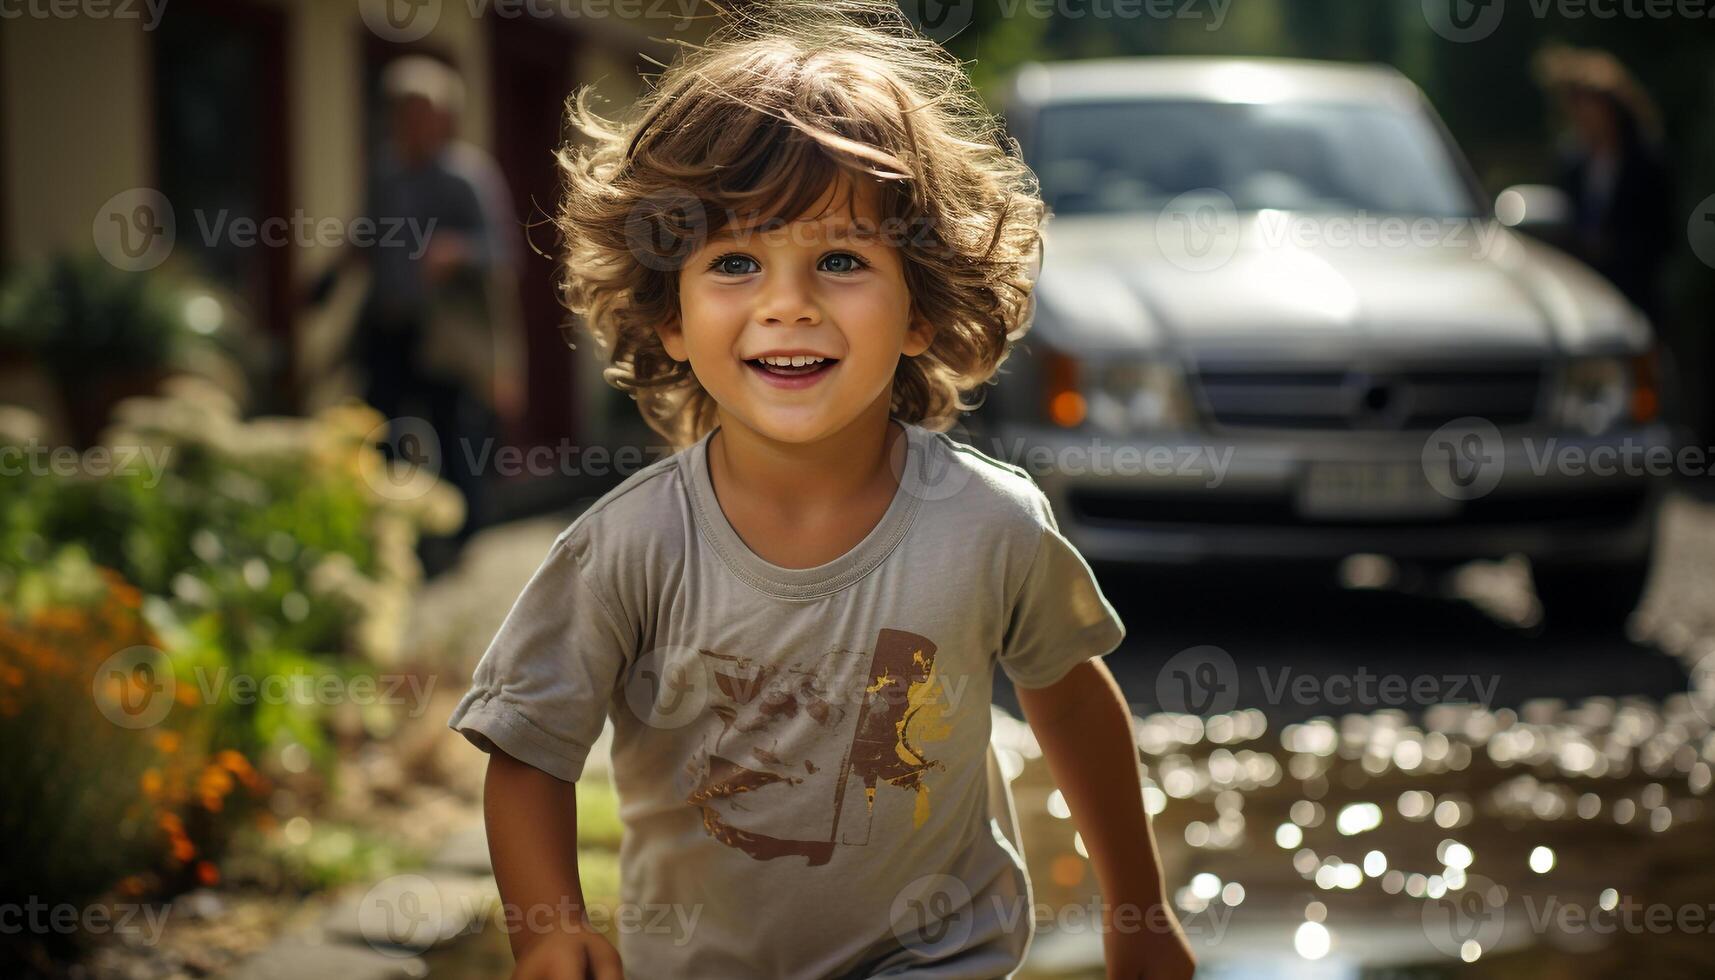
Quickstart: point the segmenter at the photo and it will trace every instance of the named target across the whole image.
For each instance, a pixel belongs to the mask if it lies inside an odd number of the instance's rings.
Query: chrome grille
[[[1221,427],[1341,430],[1429,430],[1466,415],[1486,418],[1498,426],[1527,424],[1536,416],[1544,382],[1544,365],[1539,362],[1489,363],[1480,364],[1361,368],[1285,366],[1276,364],[1203,363],[1195,373],[1204,412],[1213,423]]]

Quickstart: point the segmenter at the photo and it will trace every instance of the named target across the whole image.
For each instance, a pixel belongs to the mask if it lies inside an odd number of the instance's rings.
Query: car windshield
[[[1212,102],[1153,100],[1050,105],[1039,116],[1030,162],[1040,178],[1044,197],[1058,214],[1159,211],[1179,194],[1213,188],[1227,194],[1240,211],[1268,209],[1325,212],[1371,212],[1447,217],[1472,216],[1473,203],[1441,136],[1424,116],[1382,106],[1308,103],[1234,104]]]

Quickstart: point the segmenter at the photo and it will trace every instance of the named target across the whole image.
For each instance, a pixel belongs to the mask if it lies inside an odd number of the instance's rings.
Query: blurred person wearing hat
[[[349,341],[348,356],[364,373],[363,398],[394,423],[387,448],[393,455],[437,449],[439,474],[460,490],[468,505],[465,523],[449,541],[424,541],[421,555],[430,575],[450,565],[471,535],[494,518],[491,485],[477,463],[493,457],[492,443],[518,420],[524,397],[523,347],[516,275],[516,230],[510,194],[494,160],[479,147],[455,138],[465,87],[454,69],[433,58],[413,54],[390,62],[381,78],[390,127],[389,139],[370,179],[363,214],[378,229],[412,229],[416,233],[358,239],[314,289],[314,300],[325,299],[341,266],[351,259],[368,263],[369,287]],[[421,441],[401,419],[420,417],[434,430],[435,446],[406,445]]]
[[[1657,325],[1663,308],[1658,290],[1659,274],[1674,238],[1672,178],[1662,150],[1657,108],[1633,76],[1610,52],[1552,44],[1539,52],[1534,62],[1540,85],[1557,99],[1569,126],[1567,145],[1563,148],[1558,184],[1572,201],[1572,247],[1581,258],[1608,278]]]

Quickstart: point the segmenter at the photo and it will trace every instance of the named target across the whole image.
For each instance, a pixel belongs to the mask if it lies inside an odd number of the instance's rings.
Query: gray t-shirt
[[[578,780],[590,747],[611,717],[613,774],[623,825],[620,908],[607,911],[628,976],[640,978],[853,978],[877,976],[985,980],[1012,975],[1033,937],[1032,902],[1008,788],[990,744],[993,668],[997,663],[1020,687],[1047,687],[1083,660],[1113,651],[1125,630],[1081,557],[1059,532],[1047,500],[1026,472],[918,425],[901,423],[910,442],[898,491],[881,520],[855,548],[818,568],[787,569],[763,560],[743,542],[718,506],[706,463],[709,437],[641,469],[588,508],[559,537],[500,628],[449,724],[487,752],[497,748],[564,781]]]

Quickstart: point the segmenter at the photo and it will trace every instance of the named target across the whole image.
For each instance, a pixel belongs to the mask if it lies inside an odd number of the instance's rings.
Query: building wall
[[[153,177],[152,114],[145,33],[137,21],[86,18],[54,19],[21,17],[7,20],[0,34],[0,140],[4,233],[0,251],[8,260],[32,260],[60,247],[92,248],[92,226],[104,202],[116,194],[148,184]]]

